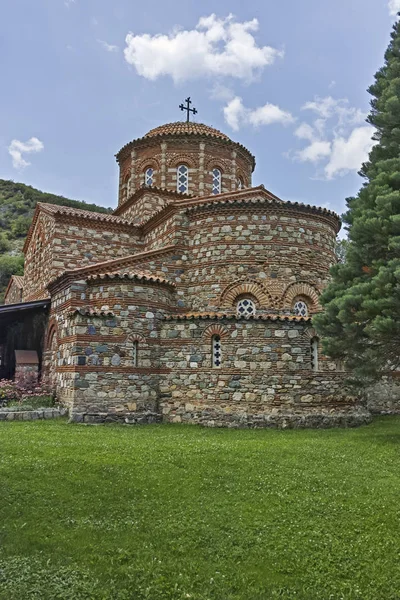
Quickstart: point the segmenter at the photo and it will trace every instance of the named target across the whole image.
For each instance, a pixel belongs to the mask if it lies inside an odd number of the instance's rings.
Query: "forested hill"
[[[26,235],[30,225],[36,204],[41,202],[74,207],[95,212],[109,213],[112,209],[69,199],[65,197],[44,192],[24,184],[0,179],[0,304],[2,301],[4,292],[10,276],[14,274],[23,274],[23,262],[22,249]]]

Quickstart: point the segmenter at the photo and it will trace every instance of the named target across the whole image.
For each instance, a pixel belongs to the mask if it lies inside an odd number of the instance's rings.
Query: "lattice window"
[[[145,185],[149,187],[153,186],[154,180],[154,172],[153,168],[150,167],[145,170]]]
[[[177,169],[177,191],[181,193],[187,193],[188,191],[189,173],[188,167],[185,165],[179,165]]]
[[[307,317],[308,315],[308,307],[306,303],[302,300],[297,300],[294,305],[294,307],[293,311],[295,315],[303,317]]]
[[[238,316],[251,317],[249,316],[255,315],[256,311],[256,307],[254,301],[249,298],[244,298],[240,300],[239,300],[237,304],[237,312]]]
[[[242,178],[240,177],[237,178],[236,186],[238,190],[240,190],[244,188],[244,183]]]
[[[132,356],[132,363],[134,367],[137,367],[138,365],[138,353],[139,355],[138,346],[138,341],[134,341],[133,343]]]
[[[318,338],[315,337],[310,340],[311,363],[311,369],[315,372],[319,371],[318,352]]]
[[[222,176],[221,172],[218,168],[214,168],[212,172],[213,177],[212,188],[212,192],[213,194],[217,194],[221,193],[221,180]]]
[[[222,355],[221,340],[220,336],[216,334],[212,336],[212,367],[217,368],[221,367],[222,359]]]

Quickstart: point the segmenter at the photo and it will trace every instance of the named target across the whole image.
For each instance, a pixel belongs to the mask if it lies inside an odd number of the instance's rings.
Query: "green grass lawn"
[[[69,425],[63,420],[53,421],[0,423],[0,598],[6,600],[40,599],[225,600],[291,599],[304,600],[400,600],[400,417],[385,417],[359,429],[279,431],[269,430],[226,430],[174,425],[134,427]]]

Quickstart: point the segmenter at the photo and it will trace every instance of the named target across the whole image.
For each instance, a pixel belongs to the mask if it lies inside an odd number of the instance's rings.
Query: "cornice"
[[[129,266],[134,263],[175,253],[183,252],[184,248],[179,245],[171,245],[158,249],[137,253],[120,258],[102,262],[76,269],[66,271],[58,276],[48,284],[47,288],[52,295],[73,281],[81,281],[86,282],[87,277],[104,274],[106,272],[111,272],[117,269]]]

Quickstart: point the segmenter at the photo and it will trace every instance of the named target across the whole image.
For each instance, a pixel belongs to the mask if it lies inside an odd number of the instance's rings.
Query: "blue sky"
[[[371,132],[364,120],[370,104],[366,89],[372,82],[375,71],[381,67],[396,9],[400,9],[400,0],[262,0],[177,1],[173,0],[11,0],[2,3],[0,23],[0,52],[2,91],[0,95],[0,177],[25,182],[46,191],[115,208],[117,201],[117,166],[113,156],[124,144],[160,124],[183,119],[177,105],[190,94],[198,111],[196,120],[217,127],[250,149],[257,161],[253,184],[263,184],[281,198],[325,206],[342,213],[345,197],[356,193],[362,182],[356,171],[371,145]]]

